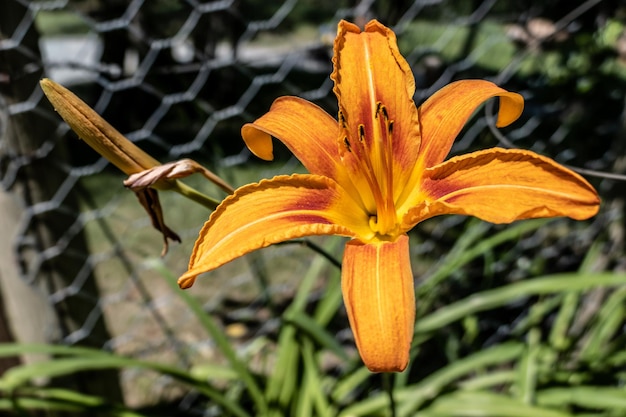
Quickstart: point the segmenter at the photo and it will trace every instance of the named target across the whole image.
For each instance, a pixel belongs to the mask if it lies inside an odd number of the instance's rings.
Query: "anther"
[[[347,128],[347,124],[346,123],[345,118],[342,111],[339,111],[338,116],[338,120],[343,129]]]
[[[347,137],[344,137],[343,140],[343,142],[345,146],[347,151],[350,152],[351,152],[351,146],[349,141]]]
[[[375,118],[378,118],[378,116],[381,110],[381,107],[384,108],[382,104],[383,103],[379,101],[376,105]]]
[[[365,129],[363,124],[361,124],[358,126],[359,140],[359,141],[363,141],[365,137]]]
[[[388,114],[387,110],[385,106],[383,106],[382,105],[381,110],[386,120],[388,120]]]

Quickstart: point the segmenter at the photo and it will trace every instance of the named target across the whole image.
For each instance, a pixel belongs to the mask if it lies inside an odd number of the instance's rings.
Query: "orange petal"
[[[339,156],[337,150],[337,139],[339,135],[339,128],[336,120],[322,109],[314,104],[303,99],[295,97],[281,97],[272,104],[270,111],[253,123],[245,124],[242,129],[243,138],[250,151],[261,159],[272,160],[273,156],[272,136],[284,143],[312,174],[323,175],[334,179],[336,167],[339,162]]]
[[[516,93],[509,92],[488,81],[480,80],[462,80],[450,84],[439,90],[420,106],[419,111],[422,139],[420,151],[420,169],[428,168],[440,163],[446,158],[455,139],[469,118],[479,106],[492,97],[500,96],[500,105],[497,126],[504,127],[516,120],[522,113],[524,104],[522,96]]]
[[[364,244],[352,239],[345,247],[342,270],[342,290],[347,313],[359,352],[366,366],[373,372],[402,372],[408,364],[410,347],[413,335],[415,307],[414,282],[410,264],[409,253],[408,236],[402,235],[394,242],[380,242]]]
[[[427,170],[422,187],[426,202],[418,205],[405,216],[404,222],[408,228],[426,218],[441,214],[458,214],[471,215],[493,223],[509,223],[516,220],[532,218],[564,216],[579,220],[587,219],[597,213],[600,201],[595,190],[584,178],[550,159],[528,151],[493,148],[456,157]]]
[[[365,149],[370,152],[374,170],[379,177],[386,168],[375,164],[393,164],[393,170],[398,183],[405,184],[403,173],[410,174],[417,158],[420,140],[417,110],[413,100],[415,88],[414,78],[409,65],[399,52],[395,35],[393,31],[373,19],[365,27],[362,33],[356,25],[343,21],[339,22],[338,33],[334,46],[334,70],[331,76],[335,83],[334,91],[338,99],[342,120],[345,124],[348,138],[353,144],[362,139],[365,143]],[[391,122],[392,128],[387,127],[384,118]]]
[[[192,253],[187,271],[178,281],[181,288],[187,288],[191,286],[198,275],[216,268],[254,250],[266,247],[272,244],[308,235],[323,235],[334,234],[352,237],[357,235],[356,231],[368,231],[369,215],[359,210],[345,192],[333,181],[325,177],[310,175],[281,176],[241,187],[223,201],[212,214],[201,230]]]

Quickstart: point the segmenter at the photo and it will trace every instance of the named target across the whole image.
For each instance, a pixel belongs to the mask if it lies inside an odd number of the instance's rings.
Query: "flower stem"
[[[171,190],[177,192],[185,197],[202,205],[206,207],[212,211],[219,205],[219,201],[216,200],[198,191],[192,187],[180,181],[175,181]]]
[[[388,372],[382,373],[383,387],[384,391],[388,394],[389,402],[390,407],[391,417],[396,417],[396,406],[393,394],[393,383],[392,379],[394,374]]]

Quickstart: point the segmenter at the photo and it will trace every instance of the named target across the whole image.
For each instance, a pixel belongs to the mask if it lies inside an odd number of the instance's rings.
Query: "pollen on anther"
[[[343,140],[343,142],[347,151],[350,152],[351,152],[351,146],[349,141],[347,137],[344,137]]]
[[[388,114],[387,110],[385,106],[383,106],[382,105],[381,110],[386,120],[387,118],[387,121],[389,117]]]
[[[365,128],[363,124],[360,124],[358,127],[359,137],[359,141],[363,141],[365,137]]]
[[[339,111],[338,116],[338,120],[342,128],[347,128],[347,125],[345,120],[345,116],[344,116],[342,111]]]
[[[378,101],[376,105],[375,118],[378,118],[378,116],[381,110],[381,107],[383,107],[382,102]]]

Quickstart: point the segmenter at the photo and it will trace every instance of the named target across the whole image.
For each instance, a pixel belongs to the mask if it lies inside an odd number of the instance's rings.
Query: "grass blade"
[[[537,403],[541,405],[563,408],[573,405],[594,410],[621,410],[626,416],[626,387],[617,388],[601,386],[597,387],[591,386],[581,386],[577,387],[555,388],[541,390],[537,394]]]
[[[249,414],[236,403],[225,398],[223,394],[204,381],[198,380],[185,370],[157,362],[143,361],[101,351],[97,353],[90,349],[84,348],[76,348],[77,356],[59,357],[53,360],[22,365],[14,367],[6,371],[0,379],[0,391],[13,392],[27,385],[35,378],[52,378],[89,370],[107,369],[136,368],[148,369],[164,375],[168,375],[175,379],[188,384],[201,393],[215,402],[234,415],[241,417],[249,417]],[[19,351],[23,353],[45,353],[52,354],[56,351],[69,355],[73,347],[48,345],[28,345],[16,344],[2,346],[3,353]]]
[[[560,411],[547,409],[525,404],[518,400],[502,395],[487,392],[473,391],[459,391],[440,397],[434,402],[432,406],[420,413],[420,417],[573,417],[571,414]]]
[[[503,287],[474,294],[464,299],[440,309],[429,315],[418,320],[415,327],[415,333],[432,332],[467,316],[491,309],[503,306],[521,298],[538,295],[556,293],[566,291],[582,291],[600,287],[612,287],[626,284],[626,274],[601,273],[593,274],[567,273],[536,278],[510,284]]]
[[[287,323],[294,325],[297,329],[310,337],[320,345],[334,353],[337,356],[343,360],[347,361],[350,359],[344,349],[338,341],[312,318],[306,314],[301,312],[291,313],[285,313],[284,318]]]
[[[153,267],[159,271],[171,288],[173,292],[181,298],[189,308],[213,340],[218,348],[226,358],[232,367],[237,373],[246,387],[251,397],[257,408],[257,412],[264,414],[267,410],[267,404],[261,390],[250,371],[244,362],[240,360],[227,337],[211,316],[205,312],[200,302],[191,296],[189,292],[181,290],[178,286],[176,279],[168,269],[163,265],[161,261],[155,261]]]

